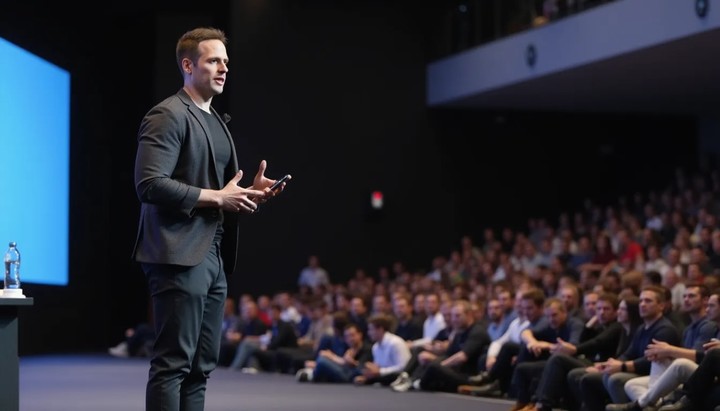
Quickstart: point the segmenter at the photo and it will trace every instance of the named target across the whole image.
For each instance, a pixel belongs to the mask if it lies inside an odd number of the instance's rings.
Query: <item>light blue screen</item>
[[[69,167],[70,116],[70,76],[68,72],[5,40],[0,38],[0,252],[3,257],[10,241],[15,241],[21,254],[20,284],[29,283],[60,285],[68,285]]]

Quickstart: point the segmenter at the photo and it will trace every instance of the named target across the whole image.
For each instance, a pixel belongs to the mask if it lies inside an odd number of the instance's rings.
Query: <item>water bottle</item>
[[[21,258],[19,250],[18,250],[15,242],[10,242],[9,247],[4,258],[5,266],[4,289],[3,295],[8,296],[18,292],[22,295],[20,280],[20,268]]]

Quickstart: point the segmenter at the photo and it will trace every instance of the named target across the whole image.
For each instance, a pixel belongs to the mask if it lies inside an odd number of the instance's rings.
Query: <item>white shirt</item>
[[[442,330],[446,327],[444,316],[439,311],[434,315],[426,318],[423,324],[423,337],[412,342],[412,346],[419,346],[431,342],[436,335]]]
[[[372,347],[373,362],[379,366],[380,370],[380,375],[385,375],[402,371],[411,358],[411,354],[404,339],[390,332],[385,332],[381,341],[374,343]]]
[[[504,334],[496,340],[492,341],[488,349],[487,354],[488,357],[495,357],[498,355],[503,344],[508,341],[516,343],[521,343],[520,334],[531,324],[528,320],[517,317],[509,324],[508,328]]]

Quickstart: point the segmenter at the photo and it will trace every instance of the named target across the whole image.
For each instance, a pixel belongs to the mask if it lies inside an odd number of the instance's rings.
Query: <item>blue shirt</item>
[[[663,316],[648,327],[643,324],[637,328],[627,349],[618,359],[622,361],[633,361],[636,374],[644,375],[648,375],[650,370],[650,363],[646,358],[644,353],[648,345],[654,339],[668,343],[668,344],[678,346],[681,340],[679,332],[669,319]]]

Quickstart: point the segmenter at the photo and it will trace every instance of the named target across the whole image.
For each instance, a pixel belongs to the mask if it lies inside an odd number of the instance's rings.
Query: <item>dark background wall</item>
[[[405,2],[293,2],[221,1],[198,11],[196,2],[126,2],[105,10],[88,10],[92,17],[81,17],[76,6],[41,1],[19,2],[12,0],[0,4],[0,36],[72,72],[70,286],[65,288],[24,284],[25,293],[35,298],[35,306],[21,312],[21,354],[102,349],[120,340],[124,329],[148,317],[144,275],[129,258],[139,217],[132,176],[137,127],[147,108],[182,86],[174,60],[175,39],[191,27],[211,24],[225,29],[229,36],[230,72],[226,92],[214,100],[215,107],[232,115],[231,126],[248,182],[260,159],[268,159],[270,176],[292,173],[294,178],[281,198],[264,205],[259,215],[242,217],[241,262],[230,283],[230,293],[266,293],[292,288],[309,254],[318,254],[334,280],[346,280],[357,266],[371,271],[400,259],[413,268],[427,268],[434,254],[447,254],[463,233],[478,236],[483,227],[522,226],[529,216],[555,217],[560,211],[576,208],[586,196],[609,202],[640,187],[660,187],[670,180],[675,166],[693,167],[697,154],[694,118],[616,114],[525,113],[430,110],[424,106],[425,64],[449,45],[443,6],[408,7]],[[385,209],[381,217],[369,215],[369,198],[373,189],[385,192]]]

